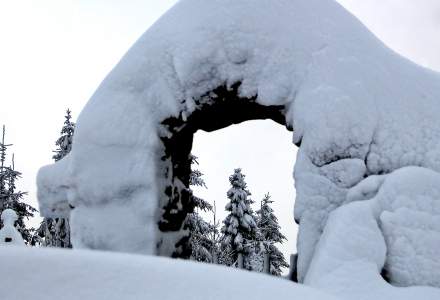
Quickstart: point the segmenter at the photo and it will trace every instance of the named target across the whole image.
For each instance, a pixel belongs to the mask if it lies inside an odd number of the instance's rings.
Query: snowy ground
[[[391,286],[378,276],[373,265],[360,261],[348,263],[327,273],[319,283],[315,282],[312,287],[297,284],[287,280],[262,274],[211,265],[158,257],[81,250],[41,249],[10,246],[0,248],[0,263],[4,271],[0,273],[0,283],[1,299],[15,300],[30,299],[36,300],[45,299],[117,300],[144,299],[198,299],[209,300],[226,299],[230,300],[239,299],[284,299],[321,300],[344,299],[387,300],[392,299],[407,300],[440,300],[440,289],[424,287],[398,288]]]
[[[314,300],[336,299],[308,287],[285,280],[265,275],[216,266],[156,257],[91,251],[47,249],[31,249],[11,247],[2,247],[0,251],[0,263],[4,271],[0,273],[0,281],[1,299],[16,300],[31,299],[35,300],[46,299],[116,300],[143,299],[201,299],[205,300],[228,299],[291,299]]]

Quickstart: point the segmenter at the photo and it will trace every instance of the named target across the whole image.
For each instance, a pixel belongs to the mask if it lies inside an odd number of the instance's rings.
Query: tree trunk
[[[244,267],[244,260],[243,255],[242,253],[238,253],[237,264],[237,266],[239,269],[243,269]]]
[[[269,253],[265,253],[264,256],[264,263],[263,272],[266,274],[270,274],[270,255]]]

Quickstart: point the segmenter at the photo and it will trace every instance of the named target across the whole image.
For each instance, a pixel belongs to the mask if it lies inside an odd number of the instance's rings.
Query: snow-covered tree
[[[61,135],[57,140],[55,144],[56,144],[57,148],[54,152],[53,159],[56,161],[60,160],[64,157],[71,151],[73,138],[75,127],[75,123],[71,121],[72,116],[71,115],[71,110],[67,109],[65,117],[64,126],[63,126],[61,131]]]
[[[3,225],[0,230],[0,246],[5,245],[24,246],[25,243],[21,234],[15,227],[16,222],[18,219],[18,217],[14,210],[9,208],[2,211],[0,218]]]
[[[41,244],[45,246],[67,248],[71,248],[69,218],[45,218],[37,231],[41,240]],[[57,149],[52,152],[56,153],[52,157],[55,161],[59,161],[71,151],[73,138],[75,127],[75,123],[71,119],[71,111],[67,108],[64,124],[61,130],[61,135],[56,142]]]
[[[229,177],[231,188],[228,190],[227,195],[229,201],[225,208],[229,213],[223,222],[222,233],[222,250],[232,252],[232,259],[229,264],[233,264],[240,268],[244,268],[244,264],[246,257],[252,256],[253,248],[253,243],[256,239],[257,233],[257,226],[256,219],[250,205],[253,202],[248,198],[251,194],[247,189],[247,185],[244,180],[245,176],[241,171],[241,169],[235,169],[234,174]]]
[[[5,126],[3,126],[2,139],[0,143],[0,211],[3,211],[5,209],[6,203],[8,199],[7,194],[7,184],[9,176],[9,170],[6,166],[6,155],[8,147],[12,145],[9,144],[9,145],[5,143]]]
[[[16,185],[16,181],[21,177],[21,173],[15,170],[14,161],[14,154],[12,157],[12,161],[10,165],[7,165],[7,148],[12,145],[5,144],[5,126],[3,126],[2,139],[0,143],[0,214],[7,209],[11,209],[16,212],[17,216],[16,227],[27,244],[33,244],[33,228],[27,228],[25,222],[25,218],[28,219],[34,216],[34,214],[37,210],[31,206],[23,202],[23,198],[26,192],[17,191]]]
[[[257,224],[259,231],[259,239],[262,246],[261,256],[263,257],[262,261],[264,261],[264,256],[269,260],[270,273],[273,275],[280,276],[282,272],[281,268],[288,268],[289,266],[282,253],[275,244],[279,243],[281,244],[287,239],[280,231],[280,226],[272,208],[270,205],[273,203],[269,194],[266,194],[261,202],[261,208],[257,212],[258,217],[257,220]]]
[[[213,225],[205,221],[199,213],[201,211],[208,212],[213,210],[213,206],[206,201],[194,195],[191,190],[192,199],[195,205],[194,213],[188,214],[185,224],[190,233],[189,241],[192,249],[191,258],[193,260],[205,262],[213,262],[214,260],[212,255],[215,244],[211,238],[214,231],[217,230]],[[190,176],[190,186],[194,186],[207,187],[202,177],[203,175],[198,169],[192,169]],[[198,165],[197,157],[192,155],[191,158],[191,166]]]

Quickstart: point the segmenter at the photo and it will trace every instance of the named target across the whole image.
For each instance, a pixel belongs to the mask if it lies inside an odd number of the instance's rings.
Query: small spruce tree
[[[71,115],[71,110],[67,109],[65,117],[64,125],[61,130],[61,136],[57,139],[56,143],[57,149],[52,152],[56,153],[52,156],[55,161],[58,161],[65,157],[71,150],[72,149],[72,145],[73,137],[75,129],[75,123],[71,121],[72,116]]]
[[[270,205],[273,203],[269,194],[266,194],[261,203],[261,208],[257,212],[258,218],[257,225],[259,229],[259,239],[263,249],[261,254],[264,258],[265,254],[269,260],[270,273],[273,275],[280,276],[282,272],[281,268],[288,268],[289,266],[282,253],[275,244],[279,243],[282,244],[287,238],[280,232],[280,228],[277,217],[275,215],[273,210]]]
[[[223,222],[222,233],[222,250],[231,253],[231,260],[226,264],[231,265],[235,265],[239,268],[244,268],[244,263],[246,258],[252,255],[253,248],[252,245],[257,235],[257,225],[255,217],[250,205],[253,202],[248,198],[251,195],[247,188],[246,182],[244,181],[245,175],[242,174],[241,169],[235,169],[234,174],[229,177],[229,179],[231,186],[227,193],[229,201],[225,208],[229,213]]]
[[[9,169],[5,166],[6,160],[6,156],[7,150],[11,145],[5,143],[5,127],[3,124],[2,139],[0,143],[0,211],[4,210],[8,199],[7,195],[7,184],[9,176]]]
[[[217,209],[216,202],[214,199],[213,204],[213,208],[211,211],[213,217],[211,225],[212,229],[209,233],[209,239],[211,240],[212,244],[211,252],[212,262],[214,264],[225,264],[224,261],[228,261],[228,257],[229,253],[221,251],[221,237],[219,227],[220,229],[220,223],[217,219]]]
[[[213,262],[213,257],[212,255],[214,244],[213,240],[211,238],[212,232],[216,230],[214,226],[204,220],[199,213],[200,210],[206,212],[213,211],[213,206],[203,199],[193,195],[191,190],[192,200],[195,205],[194,213],[188,214],[185,224],[190,233],[189,240],[192,249],[191,258],[193,260],[204,262]],[[198,169],[192,169],[190,176],[190,186],[194,186],[207,187],[202,177],[203,175]],[[191,155],[191,165],[198,165],[198,161],[196,156]]]

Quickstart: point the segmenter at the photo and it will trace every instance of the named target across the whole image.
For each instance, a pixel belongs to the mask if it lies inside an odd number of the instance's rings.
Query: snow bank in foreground
[[[175,300],[179,299],[202,300],[241,300],[245,299],[266,300],[271,299],[332,300],[340,299],[353,300],[388,300],[392,299],[407,300],[440,300],[440,289],[422,287],[400,288],[393,287],[384,281],[378,274],[375,262],[362,259],[347,260],[339,266],[333,264],[334,270],[321,270],[320,278],[310,286],[296,284],[287,280],[262,274],[206,264],[156,257],[83,250],[44,249],[12,247],[0,247],[0,263],[4,272],[0,272],[0,299],[17,300],[29,299],[38,300],[52,299],[75,300],[129,300],[148,299]],[[374,250],[373,243],[367,243],[366,252],[373,249],[371,258],[384,249]],[[347,235],[346,238],[362,239],[362,236]],[[359,213],[354,216],[364,219]],[[364,243],[371,236],[367,234]],[[336,254],[336,259],[342,257]]]
[[[337,299],[308,287],[266,275],[211,265],[155,257],[90,251],[49,249],[25,249],[9,247],[0,249],[0,264],[3,271],[0,274],[0,299],[15,300],[31,299],[36,300],[54,299],[73,300],[131,300],[148,299],[175,300],[179,299],[206,300],[281,299],[322,300],[333,300]]]

